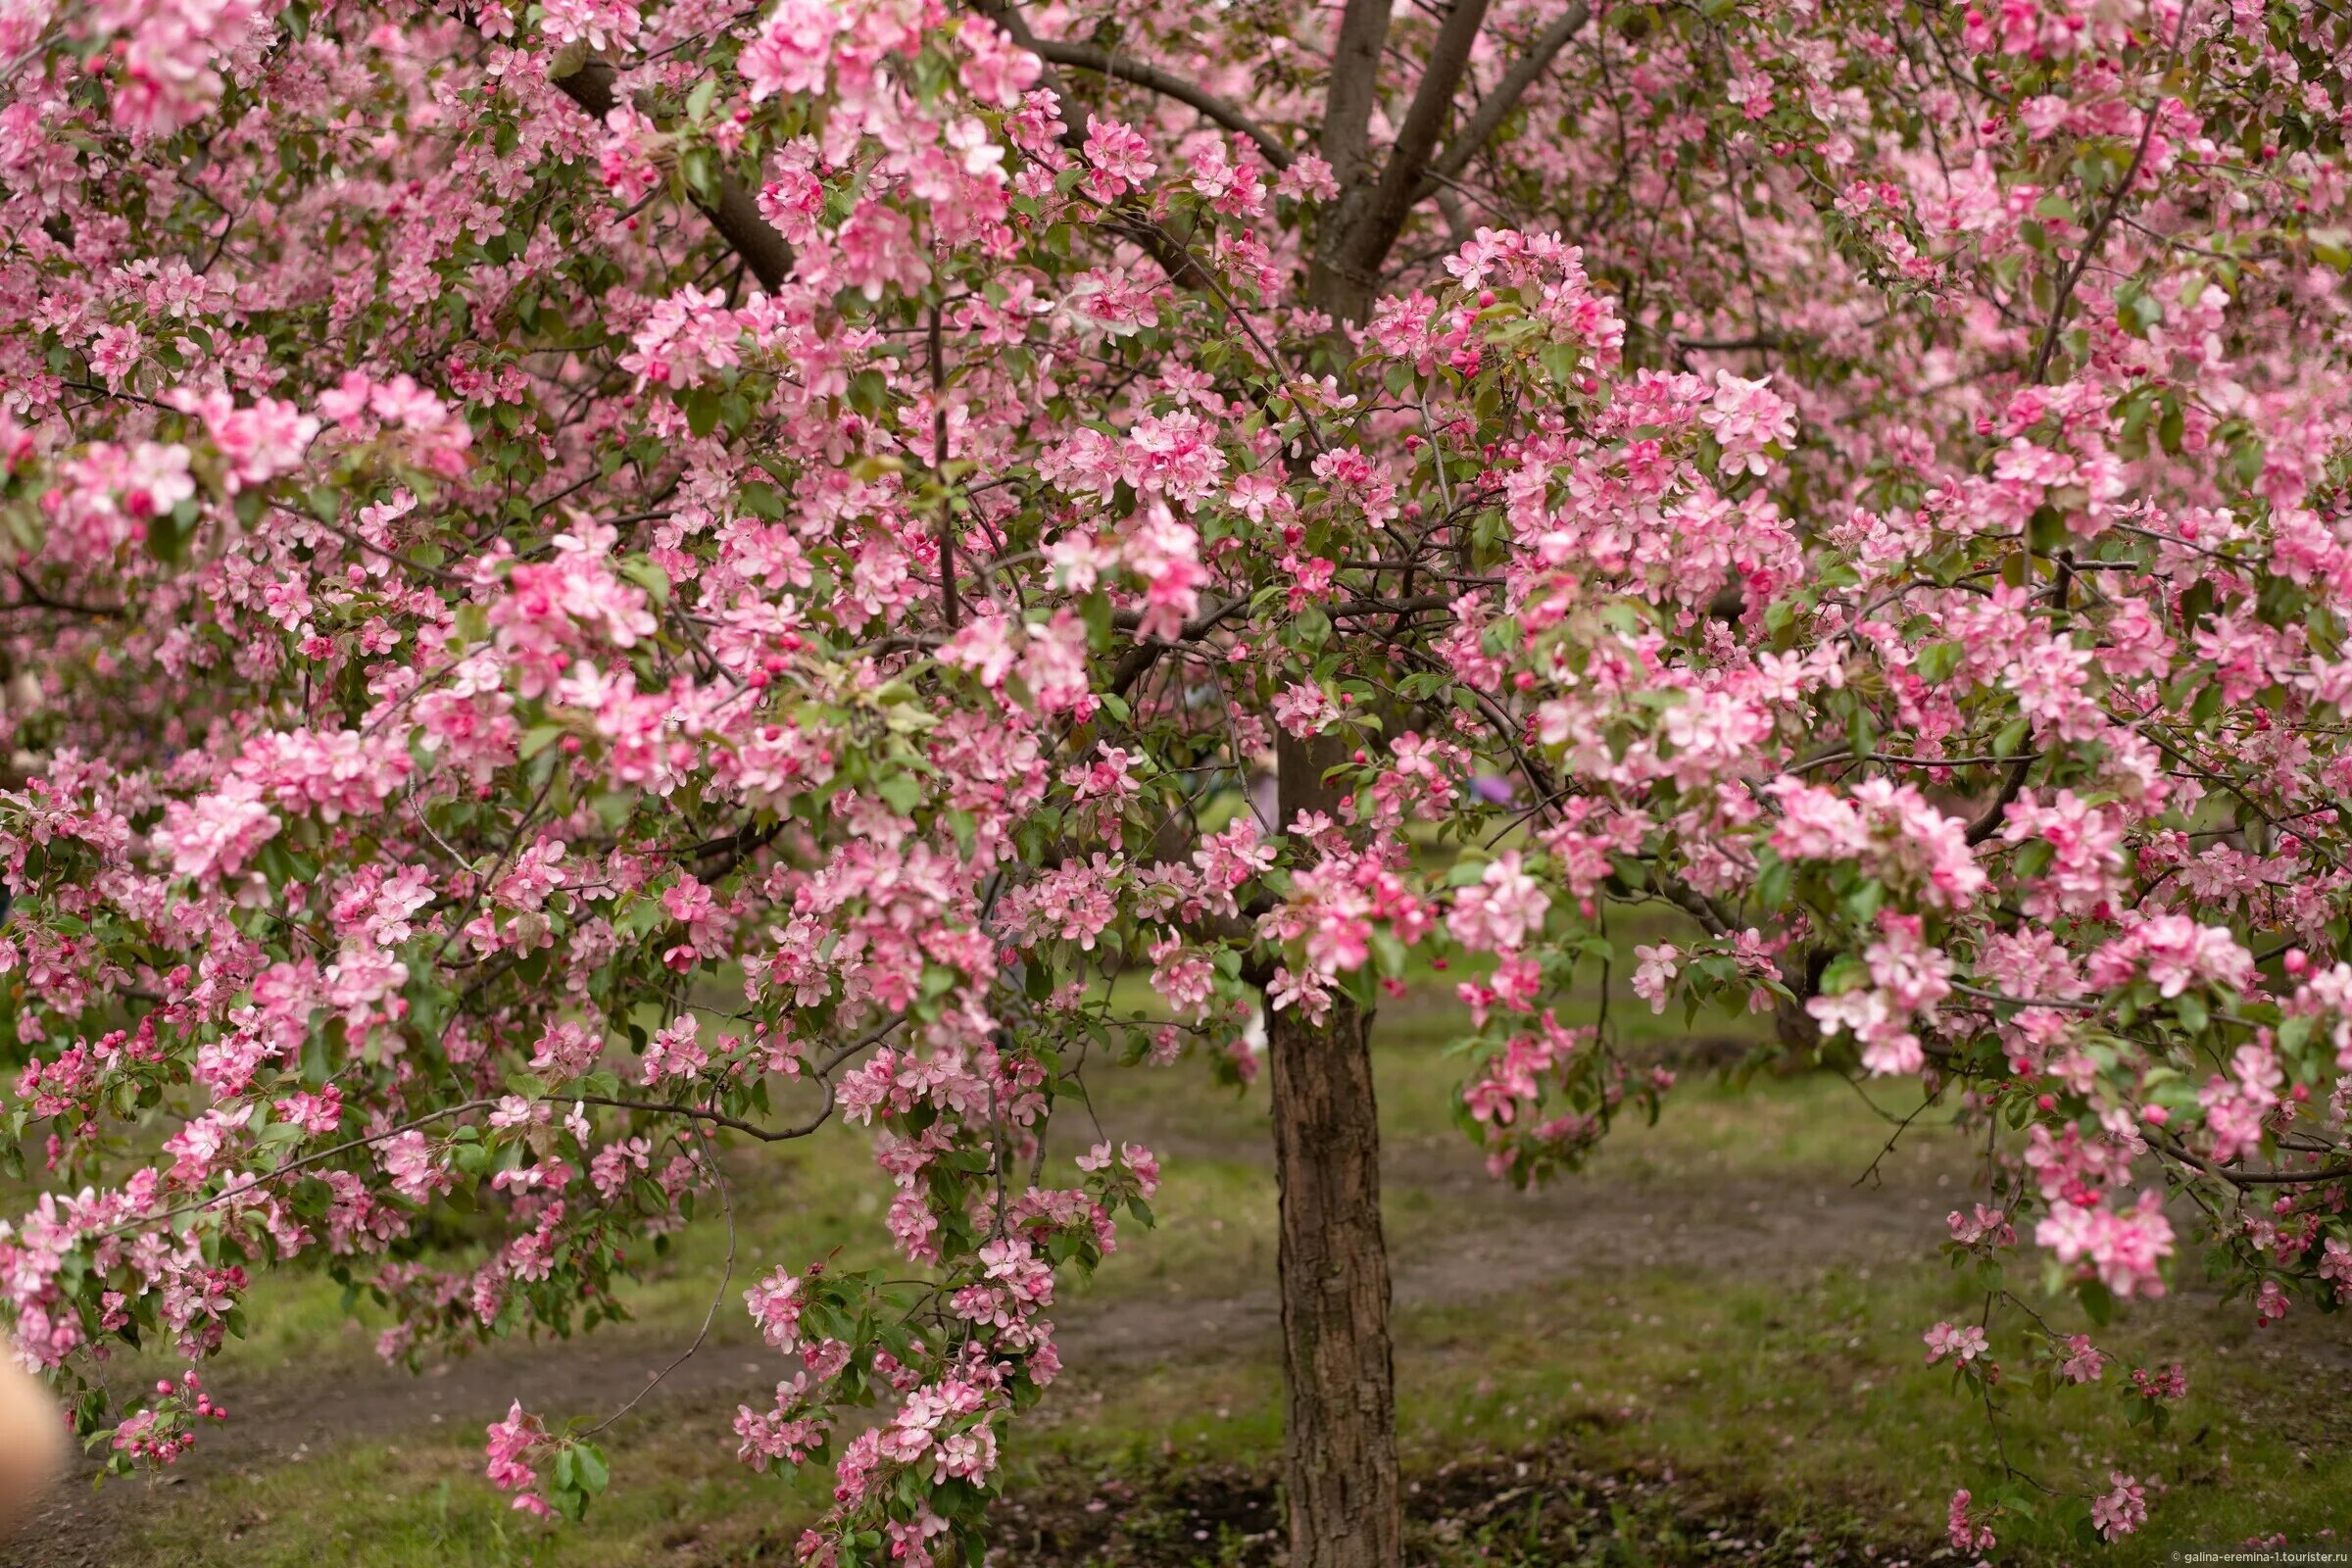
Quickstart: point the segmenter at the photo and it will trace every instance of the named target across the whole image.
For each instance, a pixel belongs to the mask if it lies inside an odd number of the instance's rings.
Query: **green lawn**
[[[1530,1200],[1477,1183],[1445,1101],[1459,1064],[1435,1050],[1444,1018],[1417,1012],[1384,1020],[1379,1073],[1392,1169],[1386,1194],[1399,1274],[1399,1364],[1407,1459],[1417,1479],[1473,1454],[1560,1454],[1592,1476],[1646,1478],[1648,1503],[1598,1507],[1590,1533],[1559,1525],[1539,1486],[1502,1524],[1438,1521],[1415,1540],[1446,1563],[1725,1560],[1689,1520],[1718,1515],[1788,1544],[1792,1564],[1840,1542],[1935,1547],[1953,1485],[1990,1491],[1985,1414],[1923,1362],[1921,1328],[1982,1303],[1933,1253],[1939,1205],[1964,1201],[1968,1153],[1927,1114],[1881,1170],[1919,1245],[1863,1250],[1811,1240],[1644,1265],[1641,1231],[1682,1215],[1705,1241],[1711,1201],[1838,1201],[1852,1224],[1851,1187],[1916,1099],[1873,1105],[1828,1074],[1686,1084],[1654,1128],[1625,1123],[1591,1170]],[[1279,1449],[1278,1380],[1264,1318],[1274,1250],[1262,1086],[1239,1097],[1190,1066],[1106,1071],[1090,1088],[1106,1131],[1160,1146],[1167,1173],[1156,1233],[1133,1236],[1058,1315],[1072,1334],[1071,1375],[1010,1446],[1006,1563],[1037,1500],[1105,1484],[1108,1510],[1149,1514],[1133,1489],[1182,1489],[1191,1475],[1270,1479]],[[617,1565],[788,1561],[797,1527],[822,1507],[826,1477],[756,1477],[732,1461],[731,1396],[653,1403],[607,1434],[615,1482],[584,1526],[546,1528],[512,1513],[479,1477],[479,1431],[457,1423],[339,1443],[298,1463],[228,1476],[190,1460],[187,1484],[151,1492],[130,1511],[119,1560],[196,1565],[500,1563]],[[2014,1461],[2058,1476],[2103,1475],[2109,1463],[2164,1484],[2149,1535],[2097,1560],[2163,1562],[2170,1547],[2281,1531],[2301,1542],[2352,1524],[2352,1421],[2345,1409],[2342,1343],[2256,1336],[2247,1313],[2190,1297],[2134,1313],[2101,1340],[2145,1362],[2188,1360],[2193,1393],[2161,1441],[2125,1424],[2118,1364],[2095,1395],[2062,1399],[2063,1429],[2025,1388],[2010,1392],[2001,1424]],[[880,1189],[854,1130],[732,1156],[741,1260],[720,1311],[724,1355],[745,1355],[738,1292],[754,1272],[842,1247],[851,1257],[881,1256]],[[232,1349],[230,1376],[268,1381],[363,1361],[375,1325],[322,1280],[270,1281],[255,1300],[256,1338]],[[631,1297],[642,1336],[682,1344],[708,1309],[725,1236],[702,1226]],[[1206,1526],[1153,1549],[1152,1563],[1259,1561],[1266,1544]],[[1448,1265],[1460,1248],[1618,1234],[1625,1247]],[[2044,1528],[2010,1520],[2030,1561],[2085,1559]],[[1242,1325],[1223,1338],[1193,1325],[1213,1308]]]
[[[1955,1481],[1986,1486],[1983,1414],[1953,1395],[1947,1377],[1919,1363],[1917,1323],[1971,1305],[1947,1272],[1929,1264],[1832,1270],[1796,1292],[1661,1270],[1552,1286],[1472,1305],[1406,1312],[1399,1326],[1405,1447],[1416,1474],[1465,1452],[1564,1446],[1592,1471],[1678,1475],[1706,1500],[1730,1499],[1780,1529],[1860,1540],[1918,1542],[1939,1532],[1944,1499]],[[466,1431],[350,1446],[294,1466],[155,1494],[123,1561],[307,1566],[322,1557],[386,1568],[456,1560],[591,1565],[750,1561],[762,1544],[776,1552],[822,1503],[823,1476],[762,1480],[733,1464],[722,1409],[670,1407],[627,1420],[612,1436],[616,1485],[583,1527],[541,1528],[510,1513],[477,1475],[478,1441]],[[2345,1525],[2352,1474],[2341,1402],[2285,1359],[2270,1361],[2240,1318],[2184,1313],[2110,1336],[2117,1348],[2145,1358],[2190,1356],[2194,1392],[2161,1444],[2129,1429],[2113,1396],[2075,1403],[2063,1435],[2029,1396],[2015,1400],[2007,1429],[2011,1455],[2028,1468],[2108,1456],[2167,1486],[2149,1534],[2101,1559],[2161,1563],[2170,1544],[2233,1542],[2263,1531],[2307,1541]],[[1231,1464],[1272,1475],[1280,1446],[1276,1379],[1267,1354],[1194,1356],[1107,1380],[1075,1375],[1013,1447],[1014,1490],[1043,1473],[1134,1477]]]

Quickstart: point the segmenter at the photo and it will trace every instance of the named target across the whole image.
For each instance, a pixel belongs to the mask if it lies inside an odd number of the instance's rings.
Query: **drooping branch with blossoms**
[[[47,1192],[0,1244],[18,1341],[122,1463],[171,1461],[219,1410],[190,1373],[121,1408],[93,1371],[111,1348],[161,1342],[199,1361],[241,1329],[253,1271],[317,1258],[387,1304],[389,1355],[616,1318],[619,1285],[718,1181],[712,1140],[868,1126],[911,1284],[792,1260],[761,1269],[745,1304],[792,1374],[736,1424],[746,1463],[835,1465],[835,1508],[802,1542],[805,1561],[928,1560],[980,1542],[1003,1431],[1055,1377],[1054,1294],[1149,1218],[1156,1161],[1123,1140],[1050,1138],[1090,1058],[1252,1071],[1242,1028],[1261,1004],[1287,1028],[1366,1017],[1422,959],[1458,966],[1476,1053],[1459,1110],[1502,1180],[1573,1167],[1627,1102],[1657,1095],[1579,999],[1613,959],[1610,909],[1670,911],[1682,932],[1637,952],[1638,997],[1774,1012],[1794,1050],[1955,1098],[1987,1137],[1985,1200],[1952,1215],[1949,1248],[1983,1276],[1983,1320],[1925,1330],[1988,1419],[1995,1492],[1953,1497],[1953,1543],[1987,1551],[2030,1488],[2111,1539],[2147,1517],[2130,1473],[2025,1477],[2000,1446],[2002,1355],[2056,1390],[2099,1383],[2108,1314],[2177,1278],[2193,1223],[2262,1321],[2352,1300],[2347,596],[2345,22],[2305,5],[2042,0],[1911,12],[1838,3],[1248,7],[554,0],[532,7],[27,0],[0,9],[0,514],[15,554],[0,587],[8,1045],[24,1062],[7,1112]],[[489,1477],[529,1508],[576,1513],[609,1477],[596,1445],[518,1406],[489,1432]],[[498,1227],[475,1255],[434,1246],[436,1216],[462,1203]],[[1109,985],[1147,968],[1165,1017],[1120,1023]],[[2180,1375],[2140,1370],[2128,1396],[2157,1423]],[[1261,814],[1251,789],[1275,759],[1302,810]]]

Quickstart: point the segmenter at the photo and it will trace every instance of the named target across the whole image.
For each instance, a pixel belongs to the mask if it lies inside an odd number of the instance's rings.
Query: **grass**
[[[1402,1439],[1415,1477],[1464,1455],[1564,1447],[1592,1474],[1679,1478],[1705,1508],[1803,1540],[1933,1541],[1953,1483],[1987,1484],[1984,1419],[1919,1357],[1917,1323],[1969,1308],[1969,1296],[1946,1270],[1918,1263],[1872,1270],[1833,1267],[1792,1290],[1663,1270],[1561,1283],[1495,1301],[1408,1312],[1399,1323]],[[762,1480],[735,1467],[718,1412],[674,1410],[629,1421],[613,1438],[618,1483],[584,1528],[550,1531],[519,1521],[473,1475],[479,1456],[468,1435],[350,1446],[299,1465],[160,1494],[124,1561],[304,1566],[324,1556],[371,1568],[452,1561],[581,1566],[784,1560],[794,1527],[821,1507],[821,1477]],[[2114,1394],[2067,1402],[2064,1430],[2029,1396],[2014,1400],[2006,1440],[2019,1463],[2061,1471],[2114,1459],[2166,1486],[2154,1531],[2106,1560],[2156,1563],[2179,1542],[2225,1543],[2280,1530],[2300,1542],[2345,1526],[2352,1471],[2344,1412],[2231,1317],[2188,1310],[2118,1332],[2115,1348],[2141,1359],[2196,1358],[2195,1391],[2162,1444],[2129,1430]],[[1025,1498],[1046,1478],[1080,1474],[1119,1499],[1121,1481],[1221,1468],[1271,1476],[1280,1446],[1276,1371],[1265,1353],[1186,1358],[1062,1391],[1017,1440],[1010,1468],[1016,1496]],[[2034,1560],[2069,1556],[2064,1542],[2023,1532]]]
[[[1503,1270],[1500,1293],[1404,1292],[1397,1322],[1400,1414],[1417,1561],[1439,1564],[1830,1560],[1871,1543],[1878,1562],[1937,1547],[1949,1489],[1992,1490],[1986,1417],[1923,1361],[1920,1329],[1982,1304],[1928,1249],[1943,1183],[1963,1201],[1967,1155],[1929,1110],[1881,1172],[1924,1217],[1917,1248],[1851,1255],[1643,1260],[1643,1204],[1703,1219],[1708,1203],[1816,1200],[1853,1183],[1917,1098],[1869,1102],[1829,1074],[1685,1083],[1656,1126],[1621,1125],[1589,1171],[1521,1211],[1512,1196],[1462,1184],[1462,1143],[1446,1107],[1460,1065],[1438,1049],[1454,1025],[1439,1010],[1385,1015],[1379,1053],[1390,1237],[1401,1266],[1444,1256],[1468,1228],[1508,1248],[1515,1225],[1586,1203],[1623,1217],[1628,1246]],[[1183,1306],[1267,1299],[1275,1239],[1262,1083],[1238,1096],[1186,1066],[1102,1073],[1089,1088],[1105,1132],[1153,1143],[1166,1161],[1156,1233],[1131,1238],[1067,1305],[1064,1324],[1127,1325],[1123,1360],[1091,1369],[1087,1356],[1008,1445],[1004,1563],[1021,1562],[1019,1538],[1080,1542],[1042,1565],[1258,1564],[1271,1549],[1280,1438],[1278,1371],[1266,1332],[1149,1341]],[[295,1462],[155,1489],[128,1511],[112,1561],[395,1568],[449,1562],[596,1568],[791,1561],[794,1536],[825,1503],[825,1475],[756,1476],[733,1462],[729,1398],[655,1402],[604,1435],[615,1481],[583,1527],[545,1528],[513,1513],[479,1477],[479,1430],[464,1424],[339,1443]],[[2245,1311],[2176,1299],[2101,1334],[2124,1361],[2100,1388],[2045,1410],[2027,1389],[2009,1392],[2002,1438],[2020,1466],[2074,1480],[2103,1476],[2110,1462],[2162,1485],[2149,1536],[2087,1555],[2042,1524],[2005,1520],[2002,1537],[2034,1561],[2165,1562],[2171,1547],[2279,1532],[2304,1543],[2352,1527],[2352,1417],[2341,1404],[2342,1366],[2251,1331]],[[859,1133],[834,1128],[809,1142],[732,1154],[741,1260],[719,1315],[723,1337],[747,1339],[734,1296],[753,1273],[842,1248],[852,1258],[882,1255],[879,1190]],[[265,1281],[233,1374],[264,1382],[323,1375],[366,1357],[375,1324],[323,1279]],[[629,1296],[644,1335],[682,1343],[708,1310],[725,1235],[701,1226]],[[2132,1363],[2189,1362],[2193,1392],[2161,1441],[2128,1425],[2117,1388]],[[1621,1019],[1635,1042],[1672,1038],[1666,1020]]]
[[[1088,1084],[1094,1111],[1110,1137],[1142,1136],[1167,1156],[1160,1230],[1150,1242],[1108,1260],[1092,1288],[1115,1295],[1127,1279],[1193,1278],[1218,1289],[1271,1262],[1274,1237],[1267,1093],[1263,1078],[1246,1092],[1217,1089],[1195,1065],[1096,1071]],[[1693,1169],[1728,1175],[1852,1173],[1885,1140],[1852,1115],[1860,1102],[1822,1113],[1855,1092],[1835,1078],[1812,1076],[1783,1082],[1764,1100],[1706,1076],[1675,1094],[1672,1112],[1652,1128],[1626,1123],[1595,1167],[1613,1176],[1647,1178]],[[849,1268],[891,1260],[880,1221],[884,1200],[865,1131],[834,1123],[805,1142],[736,1147],[727,1158],[737,1202],[738,1274],[839,1252]],[[249,1338],[228,1344],[220,1364],[234,1372],[260,1372],[291,1362],[364,1362],[390,1317],[318,1273],[298,1270],[264,1278],[256,1288]],[[1383,1136],[1391,1150],[1421,1149],[1456,1155],[1464,1144],[1449,1105],[1463,1063],[1441,1049],[1461,1025],[1451,1008],[1398,1008],[1381,1019],[1379,1068]],[[702,1321],[728,1247],[724,1226],[703,1222],[678,1237],[621,1295],[637,1325],[652,1335],[691,1334]],[[1391,1193],[1391,1222],[1408,1244],[1428,1208],[1409,1185]],[[1623,1021],[1632,1046],[1674,1038],[1678,1032],[1641,1010]],[[1073,1155],[1094,1136],[1076,1105],[1064,1105],[1061,1150]],[[163,1361],[124,1362],[125,1372],[143,1380]]]

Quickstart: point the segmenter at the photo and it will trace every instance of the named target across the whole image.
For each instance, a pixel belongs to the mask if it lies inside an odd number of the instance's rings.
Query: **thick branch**
[[[2021,794],[2031,766],[2042,754],[2036,752],[2022,753],[2011,765],[1995,798],[1964,830],[1964,841],[1971,849],[1988,840],[2003,828],[2008,810]]]
[[[1362,322],[1379,288],[1379,273],[1417,197],[1425,166],[1436,146],[1490,0],[1458,0],[1445,16],[1403,122],[1375,182],[1364,178],[1363,125],[1354,117],[1368,117],[1377,87],[1377,50],[1387,28],[1388,5],[1349,3],[1336,53],[1324,137],[1325,154],[1341,183],[1341,195],[1309,266],[1308,303],[1340,321]],[[1375,52],[1371,59],[1355,63],[1348,51],[1368,42]],[[1371,30],[1372,13],[1377,13],[1378,34]]]
[[[1416,201],[1424,171],[1451,112],[1455,91],[1468,68],[1470,54],[1487,12],[1490,0],[1455,0],[1440,27],[1407,112],[1381,172],[1373,204],[1351,224],[1344,242],[1346,262],[1360,271],[1372,272],[1383,263]]]
[[[1037,56],[1045,65],[1039,84],[1059,99],[1065,126],[1059,140],[1070,152],[1083,154],[1092,118],[1076,101],[1046,52],[1048,45],[1031,31],[1017,9],[992,0],[974,0],[974,9],[1002,28],[1019,46]],[[1206,270],[1144,212],[1125,207],[1105,209],[1104,225],[1135,243],[1153,259],[1178,287],[1214,288],[1214,281]]]
[[[795,260],[792,248],[760,212],[756,194],[731,173],[723,178],[717,200],[709,203],[693,198],[720,235],[741,258],[765,289],[775,292],[791,274]],[[610,62],[590,59],[573,71],[549,80],[600,122],[617,103],[612,87],[618,72]]]
[[[1379,65],[1390,25],[1391,0],[1348,0],[1335,42],[1321,140],[1321,151],[1343,192],[1357,180],[1367,162],[1370,119],[1377,100]]]
[[[1481,103],[1471,119],[1428,171],[1446,179],[1459,175],[1482,147],[1492,139],[1514,107],[1590,18],[1591,8],[1586,0],[1576,0],[1539,37],[1531,49]],[[1435,189],[1438,179],[1429,178],[1419,196],[1425,196]]]
[[[1187,622],[1172,640],[1149,639],[1137,643],[1124,654],[1114,670],[1109,689],[1114,694],[1123,697],[1147,674],[1166,649],[1204,636],[1235,612],[1248,607],[1250,601],[1249,596],[1242,594]],[[1124,630],[1141,626],[1141,611],[1121,611],[1113,612],[1113,624]]]
[[[24,600],[15,604],[0,604],[0,613],[24,609],[37,609],[99,618],[120,618],[125,613],[122,607],[82,604],[58,599],[43,592],[24,569],[20,568],[15,573]]]
[[[1016,41],[1045,62],[1097,73],[1142,86],[1194,108],[1211,122],[1250,138],[1275,170],[1289,169],[1293,154],[1276,136],[1234,104],[1161,69],[1084,44],[1015,35]]]

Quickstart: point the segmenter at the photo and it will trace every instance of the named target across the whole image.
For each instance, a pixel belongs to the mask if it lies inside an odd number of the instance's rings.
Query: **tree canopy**
[[[1054,1381],[1055,1286],[1150,1222],[1157,1162],[1078,1106],[1089,1069],[1256,1071],[1246,1023],[1328,1030],[1444,964],[1472,1021],[1460,1116],[1504,1180],[1574,1166],[1621,1109],[1666,1089],[1578,999],[1614,963],[1611,912],[1671,911],[1630,979],[1648,1004],[1752,1006],[1831,1065],[1956,1096],[1984,1139],[1985,1188],[1951,1215],[1949,1248],[1983,1282],[1983,1320],[1921,1327],[1993,1419],[1997,1354],[2048,1388],[2104,1398],[2097,1326],[2203,1256],[2262,1320],[2352,1300],[2349,512],[2345,17],[2281,0],[1676,0],[1273,3],[605,0],[411,6],[332,0],[0,0],[0,662],[5,662],[0,1041],[24,1064],[5,1112],[45,1192],[0,1245],[21,1350],[72,1383],[112,1346],[167,1344],[198,1362],[241,1329],[253,1270],[317,1257],[391,1308],[385,1353],[599,1324],[657,1236],[729,1204],[717,1144],[869,1124],[893,1240],[920,1280],[763,1260],[744,1304],[791,1374],[736,1426],[749,1464],[833,1463],[836,1509],[802,1542],[808,1562],[925,1561],[977,1550],[1003,1429]],[[608,1481],[603,1451],[519,1406],[489,1435],[489,1477],[533,1510],[576,1513]],[[173,1458],[211,1408],[196,1375],[122,1405],[81,1382],[78,1425],[123,1463]],[[2107,1538],[2145,1519],[2139,1483],[2105,1472],[2024,1478],[1952,1507],[1969,1550],[2046,1487]]]

